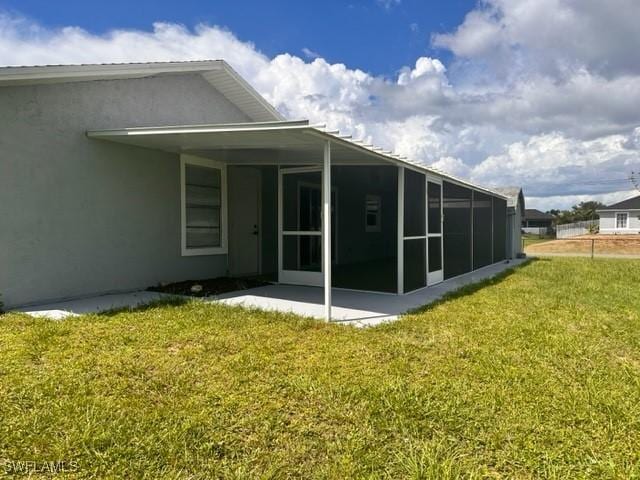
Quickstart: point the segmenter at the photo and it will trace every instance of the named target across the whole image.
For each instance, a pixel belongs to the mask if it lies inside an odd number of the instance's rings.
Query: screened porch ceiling
[[[191,154],[239,165],[245,164],[300,165],[322,165],[324,148],[327,141],[331,141],[331,165],[392,165],[403,166],[448,179],[454,182],[504,198],[502,194],[470,183],[388,151],[327,129],[322,125],[313,125],[304,120],[235,124],[197,125],[121,128],[105,130],[90,130],[86,134],[90,138],[177,153]]]

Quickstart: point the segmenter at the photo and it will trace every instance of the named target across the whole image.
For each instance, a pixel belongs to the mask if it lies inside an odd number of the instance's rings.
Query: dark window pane
[[[416,239],[414,240],[404,240],[404,292],[409,292],[426,286],[426,264],[425,239]]]
[[[444,242],[444,277],[449,278],[469,272],[472,268],[471,261],[471,190],[448,182],[443,182],[443,194],[444,230],[443,234]]]
[[[496,262],[506,259],[506,208],[507,210],[506,200],[493,197],[493,248],[494,256],[493,261]]]
[[[488,195],[478,192],[473,192],[473,256],[474,270],[492,263],[492,197]]]
[[[441,185],[433,182],[428,182],[428,232],[433,234],[437,233],[441,233]]]
[[[321,272],[321,243],[322,237],[319,235],[285,235],[283,238],[283,270]]]
[[[442,269],[442,257],[441,252],[442,246],[441,241],[441,237],[430,237],[428,240],[428,257],[429,273],[438,271]]]
[[[381,228],[381,197],[378,195],[366,195],[366,223],[365,228],[367,232],[379,232]]]
[[[194,185],[209,188],[220,188],[221,184],[221,173],[219,169],[189,164],[185,164],[185,180],[187,185]]]
[[[425,175],[405,168],[404,195],[404,237],[419,236],[425,236],[425,205],[426,201],[425,188]]]
[[[221,243],[221,173],[220,169],[185,164],[185,171],[186,235],[186,248],[196,248],[219,247]]]
[[[322,200],[321,179],[321,172],[307,172],[305,173],[292,173],[283,175],[283,229],[286,231],[321,231],[321,204]]]
[[[187,248],[205,248],[220,245],[220,228],[195,228],[187,227],[186,232],[186,240]]]

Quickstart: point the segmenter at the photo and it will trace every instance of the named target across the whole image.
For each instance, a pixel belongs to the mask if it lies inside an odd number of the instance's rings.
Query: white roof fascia
[[[165,62],[133,63],[62,65],[28,66],[9,66],[0,68],[0,85],[15,85],[39,83],[73,81],[84,81],[93,79],[126,78],[140,77],[163,73],[181,73],[209,71],[223,68],[222,60],[209,60],[205,61]]]
[[[89,81],[94,80],[109,80],[133,78],[142,78],[154,75],[174,73],[198,73],[217,90],[244,113],[253,121],[281,121],[285,118],[271,105],[245,80],[228,64],[222,60],[195,61],[101,64],[28,66],[18,66],[0,67],[0,87],[5,86]]]

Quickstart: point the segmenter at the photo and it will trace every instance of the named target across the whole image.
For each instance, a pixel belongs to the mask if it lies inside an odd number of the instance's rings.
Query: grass
[[[527,248],[529,246],[554,240],[554,237],[550,235],[544,235],[526,234],[522,234],[524,248]]]
[[[58,322],[7,313],[0,320],[0,460],[76,461],[79,469],[66,475],[71,478],[414,478],[639,478],[640,472],[640,261],[568,258],[537,260],[482,287],[467,288],[441,302],[390,325],[363,330],[302,319],[296,316],[201,304],[157,305],[135,312],[126,311],[80,317]]]
[[[593,243],[594,255],[615,255],[622,256],[626,255],[633,256],[640,256],[640,235],[636,234],[624,235],[614,235],[599,234],[595,235],[585,235],[568,238],[549,241],[532,245],[527,249],[527,253],[534,255],[557,254],[565,254],[590,255]]]

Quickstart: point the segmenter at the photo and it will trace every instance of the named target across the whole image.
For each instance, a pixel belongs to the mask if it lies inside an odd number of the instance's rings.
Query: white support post
[[[331,284],[332,278],[331,271],[332,267],[331,262],[331,195],[331,146],[330,141],[326,141],[324,145],[323,180],[322,196],[323,202],[323,225],[322,232],[323,254],[324,293],[325,311],[325,321],[331,321]]]
[[[398,194],[397,217],[398,221],[397,228],[397,293],[401,296],[404,292],[404,174],[405,172],[403,167],[398,167]]]

